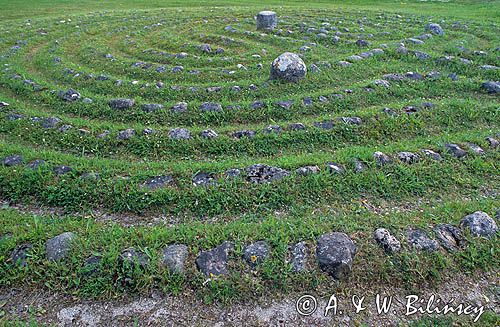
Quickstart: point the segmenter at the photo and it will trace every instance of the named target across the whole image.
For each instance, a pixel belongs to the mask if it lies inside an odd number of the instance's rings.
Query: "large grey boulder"
[[[347,278],[351,272],[352,268],[353,260],[357,251],[357,248],[353,241],[344,233],[334,232],[333,233],[325,234],[318,239],[317,244],[316,254],[319,266],[322,270],[337,280],[343,280]]]
[[[229,253],[234,250],[234,244],[227,241],[211,250],[207,251],[202,251],[199,255],[196,260],[196,264],[199,270],[207,276],[215,276],[224,275],[228,273],[227,266],[229,258]]]
[[[66,232],[48,240],[47,239],[46,246],[46,255],[48,260],[53,261],[58,261],[66,258],[69,253],[71,246],[72,242],[75,240],[76,236],[73,232]]]
[[[493,219],[486,213],[481,211],[477,211],[463,218],[460,223],[460,227],[463,229],[467,229],[475,236],[483,236],[489,238],[495,235],[498,231],[498,227],[494,219]]]
[[[270,79],[278,79],[283,80],[289,82],[297,82],[305,77],[307,73],[307,69],[306,65],[302,59],[296,54],[289,52],[285,52],[279,56],[272,62],[271,66],[270,75]]]
[[[257,29],[259,30],[263,30],[270,31],[277,27],[278,22],[276,13],[272,11],[262,11],[258,13],[256,18],[257,22]]]
[[[186,245],[182,244],[175,244],[166,247],[163,251],[162,263],[169,271],[171,273],[183,274],[185,271],[185,262],[188,255],[188,249]]]

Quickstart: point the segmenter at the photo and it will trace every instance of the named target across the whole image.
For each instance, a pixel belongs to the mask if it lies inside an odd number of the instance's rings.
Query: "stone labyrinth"
[[[401,194],[424,195],[426,191],[461,188],[460,175],[478,168],[480,162],[492,170],[499,157],[499,27],[494,24],[395,13],[323,10],[276,9],[277,19],[266,13],[256,23],[256,11],[218,8],[203,13],[186,10],[160,10],[128,12],[103,12],[60,19],[35,19],[13,24],[0,23],[0,158],[0,195],[11,202],[33,202],[75,210],[86,208],[117,212],[181,214],[190,213],[200,217],[265,209],[283,209],[295,204],[325,203],[329,201],[350,201],[364,194],[383,197]],[[411,247],[435,252],[441,245],[452,250],[462,246],[462,230],[489,237],[496,233],[495,212],[476,212],[464,218],[461,228],[436,224],[437,240],[418,228],[404,233]],[[319,267],[339,280],[350,271],[357,246],[341,230],[318,237],[316,248]],[[196,265],[208,276],[226,273],[226,262],[233,245],[227,242],[196,257]],[[175,271],[183,271],[188,249],[183,245],[166,248],[163,259]],[[245,248],[243,258],[253,267],[270,254],[269,244],[261,240]],[[57,260],[65,256],[65,246],[76,236],[69,232],[47,242],[48,259]],[[376,230],[373,236],[388,252],[399,251],[401,243],[385,228]],[[299,242],[293,249],[294,269],[302,270],[305,245]],[[134,258],[143,266],[149,261],[143,254],[127,248],[120,256],[122,262]],[[26,246],[21,246],[13,256],[25,257]]]

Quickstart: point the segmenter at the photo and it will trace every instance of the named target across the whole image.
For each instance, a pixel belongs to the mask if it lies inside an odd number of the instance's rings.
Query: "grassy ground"
[[[429,231],[437,222],[457,225],[462,217],[479,209],[493,217],[498,208],[498,151],[489,147],[485,138],[499,133],[498,96],[486,94],[479,86],[485,81],[499,79],[498,70],[480,69],[482,65],[500,65],[498,54],[498,1],[322,1],[306,6],[298,1],[255,3],[232,1],[118,1],[36,1],[0,1],[3,19],[0,23],[0,100],[11,104],[0,109],[0,158],[15,154],[23,155],[24,163],[43,158],[48,164],[35,171],[21,166],[0,166],[0,198],[8,202],[61,208],[67,216],[21,214],[7,206],[0,211],[0,284],[11,287],[22,283],[83,297],[108,298],[157,289],[175,295],[191,290],[204,301],[225,303],[310,291],[325,294],[337,284],[319,271],[313,263],[309,272],[295,275],[288,264],[290,246],[304,240],[312,247],[321,234],[339,230],[351,236],[360,248],[349,283],[364,286],[397,283],[412,291],[423,283],[438,283],[445,277],[482,270],[498,272],[498,238],[486,240],[469,237],[469,247],[457,253],[418,253],[405,244],[405,232],[413,226]],[[283,51],[296,51],[309,41],[318,44],[302,55],[307,64],[317,63],[321,70],[295,85],[267,81],[269,63]],[[306,165],[318,165],[323,172],[312,176],[292,175],[276,183],[253,185],[240,178],[228,181],[223,174],[227,169],[242,168],[260,162],[292,171]],[[237,243],[228,276],[208,281],[193,267],[197,252],[212,248],[227,239]],[[67,230],[78,234],[76,250],[63,264],[48,263],[44,256],[45,240]],[[161,248],[170,243],[185,243],[190,250],[186,276],[170,275],[159,264]],[[255,33],[253,15],[264,6],[278,10],[282,24],[295,32],[277,37]],[[394,157],[400,151],[419,151],[425,148],[443,153],[443,162],[424,158],[412,166],[398,161],[383,167],[376,166],[372,153],[379,150]],[[396,52],[395,43],[420,35],[429,21],[441,22],[446,35],[432,37],[420,45],[405,41],[407,49],[427,52],[432,59],[422,60]],[[253,273],[240,258],[245,244],[264,239],[272,246],[271,258]],[[379,227],[389,228],[404,244],[404,252],[387,257],[372,239],[372,231]],[[116,263],[120,252],[131,245],[147,254],[152,263],[146,269],[124,270]],[[410,70],[423,74],[440,70],[442,77],[436,80],[390,82],[389,89],[372,85],[386,73],[406,73]],[[303,21],[319,30],[327,20],[343,31],[339,43],[319,37],[300,28]],[[11,251],[22,242],[34,244],[27,268],[13,268],[8,261]],[[480,156],[469,150],[466,159],[456,159],[444,151],[444,143],[459,143],[465,150],[470,141],[483,147],[487,152]],[[339,67],[336,62],[385,44],[384,54],[358,61],[350,67]],[[68,132],[44,128],[29,118],[56,116],[73,127]],[[173,176],[176,184],[153,192],[141,187],[148,178],[168,174]],[[314,126],[315,122],[355,116],[363,119],[360,125],[337,124],[327,131]],[[84,260],[95,253],[104,257],[101,271],[87,276],[82,270]],[[242,106],[238,109],[206,114],[196,109],[205,101]],[[208,187],[193,187],[191,179],[198,172],[212,172],[219,185]],[[118,217],[141,216],[141,222],[153,223],[153,217],[161,216],[167,221],[156,226],[124,226]],[[93,102],[62,102],[56,91],[74,88]],[[108,100],[121,97],[134,98],[135,108],[119,112],[109,109]],[[168,138],[170,128],[187,127],[194,137],[176,142]],[[200,53],[198,46],[203,42],[226,49],[222,55]],[[345,165],[347,173],[339,175],[326,172],[328,161]],[[96,211],[117,215],[113,224],[93,220]],[[247,128],[258,132],[254,138],[235,139],[231,133]],[[167,108],[180,101],[188,102],[188,113],[174,114]],[[434,105],[407,116],[402,108],[428,102]],[[129,140],[117,140],[118,132],[133,127],[138,134]],[[73,172],[57,177],[51,170],[56,165],[72,166]],[[147,114],[140,107],[151,102],[165,105],[163,109]],[[202,139],[198,134],[209,127],[220,135],[215,139]],[[271,123],[284,128],[279,135],[261,132]],[[303,131],[286,130],[286,126],[301,121],[307,128]],[[354,160],[365,162],[367,170],[355,174]],[[371,44],[365,49],[354,44],[360,34]],[[286,110],[276,106],[276,101],[293,100],[293,106]],[[160,54],[188,52],[184,60]],[[99,179],[81,179],[87,172],[99,172]],[[42,89],[37,91],[23,80],[33,79]],[[185,71],[176,75],[169,70],[183,64]],[[306,96],[315,99],[313,106],[301,105]],[[144,127],[156,130],[154,135],[140,135]],[[264,108],[250,109],[254,101],[263,101]],[[386,106],[397,113],[394,117],[381,111]],[[137,62],[150,63],[152,68],[134,67]],[[19,120],[6,119],[13,113],[25,116]],[[205,92],[211,86],[223,87],[219,92]],[[424,326],[442,322],[422,321],[415,326]],[[95,137],[107,129],[111,134],[106,138]],[[236,93],[229,88],[237,84],[244,90]],[[228,24],[238,29],[235,33],[223,29]],[[330,98],[325,104],[317,101],[319,95]],[[455,57],[449,61],[436,60],[446,55]],[[165,88],[155,88],[157,80],[165,83]],[[253,92],[249,88],[252,83],[259,87]],[[453,72],[459,80],[446,77]],[[155,71],[165,65],[166,72]],[[472,60],[470,65],[458,58]],[[248,70],[236,68],[242,63]]]

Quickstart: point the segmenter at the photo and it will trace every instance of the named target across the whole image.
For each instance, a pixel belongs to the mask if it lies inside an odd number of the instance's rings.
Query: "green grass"
[[[311,4],[295,1],[240,2],[236,1],[79,1],[0,1],[2,20],[0,24],[0,99],[11,105],[0,109],[0,159],[17,153],[27,162],[44,158],[48,165],[34,171],[24,166],[0,167],[0,198],[8,202],[63,209],[65,216],[21,214],[7,206],[0,211],[0,241],[0,285],[40,287],[77,296],[103,299],[158,289],[176,296],[190,289],[207,303],[226,303],[313,291],[323,295],[340,285],[319,271],[312,258],[310,271],[295,275],[287,262],[290,246],[304,240],[313,248],[319,235],[338,230],[351,236],[360,248],[350,280],[339,286],[401,285],[407,290],[417,290],[424,283],[435,285],[455,274],[466,275],[481,271],[498,271],[498,236],[488,240],[469,237],[469,247],[456,253],[417,253],[406,244],[405,232],[415,226],[430,232],[435,223],[457,224],[466,215],[479,209],[494,217],[500,203],[495,195],[499,186],[499,150],[491,148],[485,138],[500,133],[498,95],[488,95],[480,87],[484,81],[499,80],[498,70],[481,70],[480,65],[500,65],[497,48],[499,44],[499,1],[321,1]],[[269,63],[282,51],[296,51],[309,41],[317,44],[302,56],[308,65],[315,63],[322,69],[294,85],[267,80]],[[193,264],[198,251],[212,248],[227,239],[236,243],[229,275],[207,282]],[[291,176],[270,184],[249,184],[244,177],[228,181],[223,174],[229,168],[243,169],[258,162],[291,170]],[[188,270],[185,276],[169,275],[160,264],[160,249],[175,242],[189,246]],[[79,235],[70,257],[62,263],[48,263],[43,253],[46,239],[70,230]],[[394,157],[401,151],[418,152],[425,148],[440,152],[445,160],[438,162],[425,158],[412,166],[398,161],[383,167],[376,166],[372,153],[379,150]],[[434,36],[420,45],[405,42],[407,49],[427,52],[432,58],[424,61],[396,52],[396,43],[423,34],[429,21],[439,22],[445,30],[445,36]],[[256,34],[252,16],[265,7],[278,11],[281,27],[294,31],[280,36]],[[263,239],[271,245],[271,258],[252,273],[241,258],[244,245]],[[390,228],[404,244],[404,252],[389,257],[371,240],[374,228]],[[437,80],[391,82],[390,89],[372,85],[386,73],[404,73],[410,70],[424,75],[437,70],[443,75]],[[121,250],[132,246],[146,253],[152,262],[144,269],[125,269],[116,263]],[[12,267],[8,259],[15,246],[28,242],[34,245],[27,268]],[[333,29],[325,40],[300,28],[304,22],[320,30],[327,21],[342,31],[338,44],[332,41]],[[168,174],[173,176],[176,184],[154,192],[140,187],[147,178]],[[74,127],[67,132],[43,128],[30,118],[55,116]],[[383,45],[385,53],[340,68],[336,62]],[[194,187],[191,178],[199,172],[213,172],[219,184],[214,187]],[[57,91],[73,88],[94,101],[67,103],[57,97]],[[135,98],[136,104],[131,110],[117,112],[109,108],[108,100],[121,97]],[[242,107],[209,114],[198,111],[200,103],[209,101]],[[99,272],[89,275],[81,270],[86,258],[96,253],[103,256]],[[456,159],[444,151],[444,143],[458,143],[469,152],[465,159]],[[168,138],[170,128],[187,127],[194,137],[177,142]],[[319,165],[321,174],[299,177],[293,172],[304,165]],[[429,318],[415,322],[415,326],[447,325],[461,321]],[[197,47],[203,42],[226,49],[224,54],[202,54]],[[325,164],[336,161],[348,169],[341,175],[327,173]],[[114,224],[95,221],[94,213],[120,214]],[[258,132],[254,138],[235,139],[230,133],[247,128]],[[427,102],[435,105],[408,116],[402,108]],[[168,107],[183,100],[189,103],[188,113],[173,114]],[[133,127],[138,135],[128,140],[116,140],[118,132]],[[139,108],[148,103],[164,104],[165,109],[147,114]],[[200,131],[213,128],[220,136],[212,141],[198,137]],[[71,166],[75,171],[58,177],[51,170],[57,165]],[[130,215],[147,224],[129,227],[119,219]],[[341,117],[361,117],[362,125],[347,125],[336,120]],[[281,135],[266,134],[261,131],[273,123],[283,127]],[[470,141],[486,149],[484,155],[476,155],[466,147]],[[329,131],[314,126],[315,121],[338,121]],[[299,122],[307,126],[306,131],[288,131],[286,125]],[[355,158],[367,164],[366,172],[354,173]],[[275,106],[276,101],[294,100],[293,106],[286,110]],[[363,49],[354,44],[359,36],[368,39],[371,45]],[[85,172],[99,172],[98,181],[79,178]],[[147,225],[162,214],[171,224]],[[499,317],[485,314],[482,323],[494,325]],[[170,74],[170,67],[184,65],[184,73]],[[34,80],[42,89],[36,92],[24,79]],[[151,63],[152,69],[132,67],[137,62]],[[254,100],[266,103],[264,108],[250,109]],[[140,135],[144,127],[156,130],[155,135]],[[182,59],[160,53],[189,53]],[[303,98],[315,98],[313,106],[302,105]],[[12,122],[6,118],[13,113],[25,116]],[[210,86],[222,86],[221,92],[205,92]],[[386,106],[399,114],[393,117],[382,111]],[[107,129],[111,134],[105,139],[95,137]],[[237,28],[235,34],[223,29],[228,24]],[[9,50],[19,41],[25,41],[17,51]],[[110,79],[103,82],[95,78],[103,73]],[[329,97],[328,103],[317,102],[319,96]],[[159,66],[167,66],[167,73],[156,72]],[[157,81],[165,82],[165,88],[155,88]],[[447,77],[452,73],[459,75],[456,82]],[[241,92],[230,91],[235,84],[242,88]],[[455,57],[450,61],[437,60],[445,56]],[[458,58],[472,60],[469,65]],[[241,63],[249,70],[237,69]],[[198,69],[199,75],[187,73]],[[104,57],[111,53],[116,60]]]

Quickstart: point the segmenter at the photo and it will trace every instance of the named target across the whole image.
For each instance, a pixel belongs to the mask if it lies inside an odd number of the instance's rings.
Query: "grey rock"
[[[384,166],[384,165],[392,163],[392,159],[390,157],[383,153],[379,151],[378,151],[374,153],[373,156],[378,166]]]
[[[71,246],[73,242],[76,238],[75,234],[71,232],[66,232],[47,240],[46,245],[46,255],[48,260],[53,261],[59,261],[66,258],[70,252]]]
[[[453,156],[457,158],[462,158],[466,156],[467,154],[468,153],[459,146],[459,145],[451,143],[447,143],[446,145],[445,143],[445,149]]]
[[[320,269],[327,273],[334,278],[338,280],[346,280],[352,270],[353,261],[357,251],[357,248],[353,241],[344,233],[334,232],[333,233],[325,234],[320,237],[317,242],[316,255]]]
[[[276,13],[272,11],[261,11],[256,15],[257,30],[271,31],[277,27],[278,20],[277,19]]]
[[[217,183],[215,179],[215,175],[213,173],[199,172],[192,177],[192,182],[194,186],[209,186],[216,185]]]
[[[443,34],[444,36],[444,32],[442,28],[439,24],[433,23],[429,23],[425,28],[425,30],[430,32],[433,34],[442,36]]]
[[[431,252],[439,250],[439,244],[436,240],[432,239],[423,231],[419,229],[414,229],[409,231],[408,231],[407,235],[408,243],[413,247],[418,250]]]
[[[8,156],[4,158],[1,162],[1,164],[5,166],[10,167],[18,165],[21,165],[24,161],[23,157],[20,155],[11,155],[13,156]]]
[[[157,111],[162,109],[165,107],[161,104],[145,104],[141,106],[141,108],[143,111],[148,113]]]
[[[124,110],[132,108],[135,104],[135,101],[132,99],[128,99],[123,98],[119,99],[113,99],[109,101],[109,105],[112,109],[117,110]]]
[[[72,172],[73,170],[72,168],[64,165],[60,165],[53,168],[53,172],[57,175],[63,175],[67,173]]]
[[[56,126],[61,123],[61,120],[59,118],[55,117],[50,117],[41,120],[41,126],[47,129],[54,128],[58,127]]]
[[[189,105],[185,102],[179,102],[171,107],[170,110],[175,113],[183,113],[187,112],[188,106]]]
[[[239,139],[245,137],[249,138],[253,138],[255,135],[256,134],[255,131],[247,130],[240,130],[242,131],[237,131],[232,133],[231,136],[232,136]]]
[[[261,263],[266,260],[269,255],[270,250],[268,244],[263,241],[258,241],[251,244],[245,248],[243,256],[245,260],[251,267],[255,267]]]
[[[403,151],[398,153],[398,159],[402,162],[408,164],[413,164],[418,162],[419,160],[420,162],[420,157],[418,154],[410,152]]]
[[[500,82],[496,81],[488,81],[490,82],[486,82],[482,83],[481,88],[483,89],[490,94],[495,94],[500,93]]]
[[[72,102],[77,100],[81,97],[80,93],[73,89],[69,89],[66,91],[60,91],[58,94],[59,98],[60,98],[65,101]]]
[[[266,165],[262,164],[255,164],[246,168],[247,180],[253,183],[268,183],[274,181],[279,180],[290,175],[289,171],[276,167]]]
[[[292,269],[293,272],[301,272],[306,270],[307,268],[307,262],[309,255],[309,251],[306,243],[304,242],[300,242],[296,244],[295,244],[293,248],[291,253],[292,257],[291,259]]]
[[[354,161],[354,170],[356,173],[360,173],[366,170],[367,168],[367,166],[360,160],[356,158]]]
[[[229,169],[225,171],[225,177],[228,178],[233,179],[239,177],[241,175],[241,171],[240,169],[232,168],[234,169]]]
[[[439,161],[443,160],[443,159],[440,154],[433,151],[429,149],[422,149],[422,153],[426,156],[434,160]]]
[[[278,125],[269,125],[264,129],[264,133],[269,134],[273,133],[278,134],[282,131],[280,126]]]
[[[379,79],[380,80],[376,80],[372,83],[375,85],[380,86],[387,88],[391,87],[390,86],[390,84],[387,80]]]
[[[209,277],[214,276],[224,275],[228,273],[227,265],[229,260],[229,256],[230,252],[234,251],[234,244],[227,241],[209,251],[202,251],[199,255],[196,260],[196,264],[199,270],[204,274]]]
[[[494,219],[493,219],[486,213],[481,211],[477,211],[463,218],[460,223],[460,227],[463,229],[468,229],[472,235],[477,236],[481,236],[489,238],[495,236],[498,230],[498,227]]]
[[[167,268],[170,273],[183,274],[185,273],[185,262],[188,256],[188,247],[183,244],[173,244],[175,245],[170,245],[163,249],[163,253],[162,264]]]
[[[361,125],[362,123],[362,119],[359,117],[339,117],[338,120],[339,120],[346,124],[351,125]]]
[[[33,169],[33,170],[37,169],[42,166],[46,165],[46,162],[44,160],[40,159],[35,159],[37,160],[31,161],[31,162],[27,164],[27,168]]]
[[[204,131],[200,132],[200,137],[205,138],[211,139],[213,138],[217,138],[218,136],[218,134],[214,131],[210,129],[206,130],[202,130]]]
[[[394,253],[400,251],[401,247],[400,241],[395,238],[387,229],[383,228],[379,228],[374,231],[374,232],[373,236],[375,240],[386,252],[390,253]]]
[[[222,107],[221,104],[209,102],[204,102],[206,103],[202,103],[199,108],[201,112],[217,112],[222,111]]]
[[[136,266],[143,268],[145,268],[149,263],[149,259],[147,255],[131,247],[126,249],[121,252],[118,258],[118,261],[119,265],[125,268],[130,268]]]
[[[468,147],[476,154],[480,155],[484,155],[485,153],[485,152],[481,147],[476,144],[472,143],[467,143]]]
[[[135,136],[136,135],[136,131],[133,129],[130,128],[119,132],[117,136],[117,139],[120,140],[126,140],[131,138]]]
[[[288,131],[289,130],[294,131],[301,130],[305,130],[306,128],[304,124],[300,123],[292,123],[287,126]]]
[[[449,224],[438,224],[433,229],[435,233],[437,238],[443,247],[449,251],[452,252],[456,251],[464,247],[467,242],[462,234],[461,230],[454,226]]]
[[[191,135],[190,131],[186,129],[182,128],[174,128],[169,131],[168,135],[170,139],[178,140],[183,139],[190,139]]]
[[[327,168],[327,171],[330,173],[341,174],[345,172],[345,167],[339,164],[333,163],[332,164],[331,162],[326,164]]]
[[[498,140],[492,137],[486,137],[486,140],[491,148],[495,148],[494,149],[499,147],[500,143]]]
[[[286,101],[280,101],[275,103],[276,106],[282,109],[286,109],[287,110],[291,108],[294,102],[292,101],[294,100],[288,100]]]
[[[320,171],[320,170],[319,166],[315,165],[309,165],[311,166],[306,166],[297,168],[296,170],[296,174],[303,176],[306,176],[319,173]]]
[[[32,249],[33,247],[30,243],[26,243],[16,247],[12,252],[10,258],[12,264],[18,266],[22,267],[26,267],[27,265],[27,261],[30,255],[29,253]]]
[[[271,66],[270,75],[270,79],[278,79],[283,80],[289,82],[297,82],[305,77],[307,73],[307,67],[302,59],[296,54],[288,52],[285,52],[276,58],[273,62]]]
[[[169,186],[175,185],[174,184],[174,180],[173,176],[169,175],[165,175],[161,176],[157,176],[146,180],[141,186],[150,190],[155,190]]]

